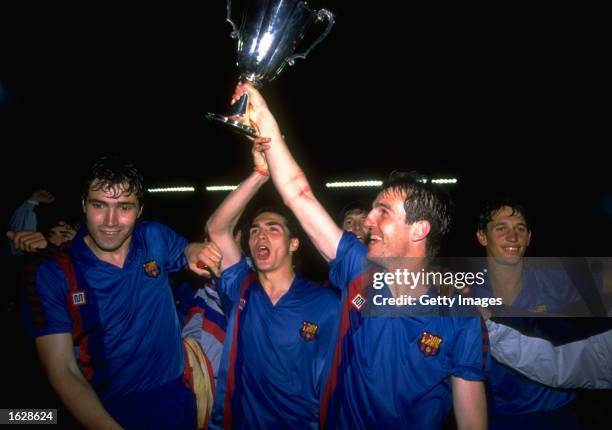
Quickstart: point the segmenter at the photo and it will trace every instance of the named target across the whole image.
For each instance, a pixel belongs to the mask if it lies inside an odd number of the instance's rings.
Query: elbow
[[[210,236],[211,232],[211,230],[214,230],[214,226],[211,225],[211,221],[210,219],[206,221],[205,228],[205,234],[208,236]]]
[[[223,229],[211,218],[207,222],[205,226],[205,232],[209,239],[214,241],[214,238],[217,237],[223,233]]]

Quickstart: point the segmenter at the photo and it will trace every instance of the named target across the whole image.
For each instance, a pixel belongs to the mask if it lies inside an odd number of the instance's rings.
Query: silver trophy
[[[231,0],[227,0],[227,13],[226,20],[233,28],[231,37],[237,39],[237,64],[240,74],[239,80],[250,82],[260,89],[264,82],[269,82],[279,75],[287,63],[292,66],[297,58],[305,59],[312,49],[328,35],[334,23],[334,15],[327,9],[313,10],[302,0],[247,0],[239,30],[231,19]],[[228,115],[207,113],[206,117],[211,120],[225,124],[235,132],[257,138],[257,130],[240,121],[244,116],[248,100],[246,93],[233,107],[233,111]],[[302,39],[307,29],[312,23],[328,22],[323,32],[303,53],[295,53],[298,42]]]

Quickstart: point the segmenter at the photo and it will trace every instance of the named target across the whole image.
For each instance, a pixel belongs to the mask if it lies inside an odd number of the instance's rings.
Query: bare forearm
[[[64,372],[50,372],[49,377],[51,384],[58,394],[65,405],[79,422],[85,427],[89,429],[121,429],[121,427],[105,409],[98,397],[93,389],[80,373],[76,374],[72,371],[66,371]]]
[[[305,175],[291,154],[283,138],[279,134],[272,138],[269,150],[265,153],[274,183],[285,204],[291,209],[307,234],[323,257],[328,261],[335,258],[336,251],[342,232],[316,198],[312,191]]]
[[[451,377],[454,409],[457,423],[458,430],[483,430],[487,428],[487,416],[485,391],[483,382],[479,381],[469,381],[455,377]]]
[[[286,205],[292,208],[302,198],[312,193],[306,177],[289,150],[277,126],[275,121],[272,119],[265,123],[268,127],[262,127],[262,135],[271,138],[270,148],[266,153],[266,158],[271,171],[274,184]]]
[[[259,92],[250,85],[238,86],[233,100],[237,100],[246,90],[250,93],[250,109],[249,118],[251,122],[257,126],[260,136],[269,139],[265,153],[268,167],[272,176],[273,181],[285,204],[291,209],[303,228],[324,258],[328,260],[335,258],[336,250],[342,234],[341,230],[314,196],[304,174],[285,143],[276,120]]]
[[[248,203],[261,187],[269,178],[254,171],[247,179],[240,184],[238,188],[230,193],[208,220],[207,225],[207,230],[210,238],[218,247],[223,257],[220,264],[221,272],[241,260],[241,252],[239,247],[234,240],[233,231]]]
[[[237,189],[231,192],[211,216],[207,222],[207,230],[212,240],[216,242],[219,235],[228,235],[232,236],[234,229],[237,223],[249,202],[261,187],[261,186],[267,182],[268,178],[254,171],[248,178],[239,185]]]

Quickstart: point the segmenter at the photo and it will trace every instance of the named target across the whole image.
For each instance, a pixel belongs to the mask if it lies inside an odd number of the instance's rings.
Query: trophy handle
[[[239,31],[237,27],[231,18],[231,0],[227,0],[226,3],[226,22],[228,22],[232,27],[232,31],[229,36],[233,39],[237,39],[239,35]]]
[[[293,66],[296,59],[300,58],[305,59],[312,49],[318,45],[330,32],[335,20],[334,14],[328,10],[324,9],[320,9],[316,15],[316,22],[320,22],[327,19],[327,26],[324,31],[312,44],[307,50],[302,53],[292,55],[286,60],[289,65]]]

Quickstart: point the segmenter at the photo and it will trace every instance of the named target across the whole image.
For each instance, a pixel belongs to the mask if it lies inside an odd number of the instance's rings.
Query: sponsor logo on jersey
[[[72,293],[71,297],[72,301],[72,304],[76,306],[80,306],[86,304],[86,300],[85,291],[80,291],[82,292],[78,292]]]
[[[354,307],[359,311],[365,304],[366,303],[366,299],[360,294],[357,294],[352,300],[351,302]]]
[[[439,350],[440,346],[443,340],[442,338],[434,335],[428,332],[423,332],[422,336],[418,343],[420,351],[422,352],[425,357],[438,355]]]
[[[302,326],[300,330],[300,334],[306,341],[310,341],[314,340],[317,336],[318,330],[318,325],[314,323],[306,321],[303,321],[303,322]]]
[[[160,270],[157,264],[156,260],[151,260],[151,261],[144,263],[143,268],[146,275],[150,277],[155,277],[159,276],[160,272]]]

